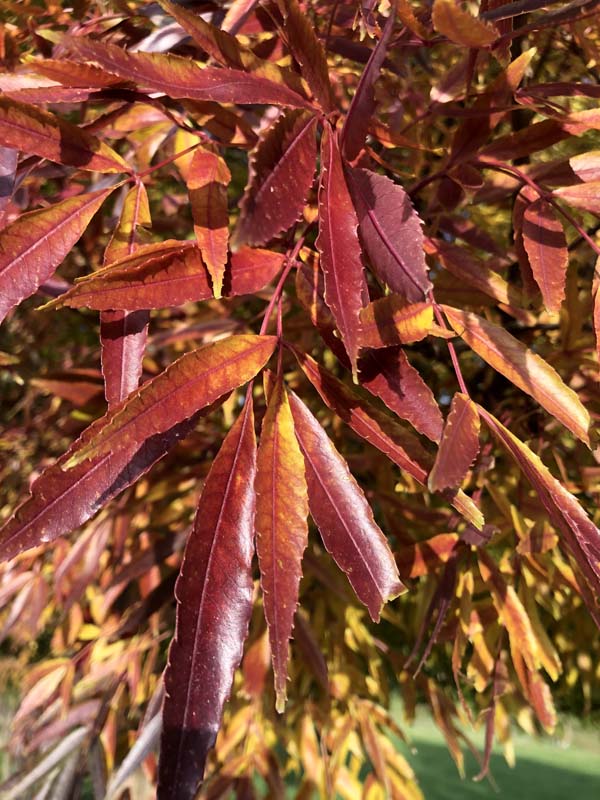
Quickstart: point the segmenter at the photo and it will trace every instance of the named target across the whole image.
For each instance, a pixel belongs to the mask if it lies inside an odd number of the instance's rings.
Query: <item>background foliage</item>
[[[173,645],[165,717],[177,723],[163,733],[161,797],[194,797],[249,622],[249,630],[200,797],[280,797],[291,783],[298,797],[421,797],[410,763],[392,743],[403,734],[388,707],[398,692],[407,721],[426,703],[461,772],[471,724],[486,729],[479,776],[485,776],[494,737],[514,761],[511,730],[553,731],[558,710],[592,714],[600,703],[598,468],[598,312],[595,270],[600,189],[599,38],[595,2],[365,2],[235,3],[2,2],[0,98],[0,309],[1,485],[0,666],[5,683],[21,689],[9,744],[17,772],[4,784],[5,797],[34,796],[152,797],[157,781],[164,671],[175,626],[174,586],[189,539],[179,596],[178,649]],[[210,614],[196,652],[191,632],[203,579],[210,588]],[[215,507],[230,514],[214,565],[205,549]],[[182,719],[189,689],[204,705],[190,743]],[[255,485],[259,559],[250,563]],[[255,465],[253,414],[260,443]],[[10,517],[33,484],[33,497]],[[267,529],[281,550],[268,551]],[[364,537],[349,557],[351,536]]]

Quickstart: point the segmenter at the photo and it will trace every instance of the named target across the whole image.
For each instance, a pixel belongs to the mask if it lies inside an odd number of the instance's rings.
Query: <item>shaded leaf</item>
[[[530,670],[535,671],[538,665],[536,642],[528,615],[513,587],[507,584],[499,569],[489,555],[480,548],[477,553],[480,572],[485,585],[489,588],[502,625],[507,630],[508,634],[511,653],[517,652],[523,659]]]
[[[550,204],[540,198],[528,205],[524,212],[522,232],[523,242],[535,280],[541,291],[545,306],[550,312],[558,312],[565,295],[566,273],[569,259],[566,240],[562,224]]]
[[[359,376],[360,384],[373,394],[381,398],[387,407],[433,441],[439,442],[442,432],[443,420],[441,412],[432,392],[419,373],[410,363],[402,348],[395,347],[369,352],[359,362]]]
[[[0,146],[0,216],[12,196],[15,181],[18,158],[18,150],[8,147]]]
[[[175,99],[186,98],[198,100],[207,100],[221,103],[268,104],[287,106],[298,108],[312,108],[310,102],[286,87],[261,77],[238,70],[213,67],[201,67],[188,58],[157,53],[130,52],[114,45],[102,43],[82,37],[70,37],[67,42],[70,50],[83,59],[96,62],[107,71],[133,81],[142,89],[162,92]]]
[[[168,369],[146,384],[131,398],[117,406],[87,428],[82,435],[56,463],[44,471],[31,487],[31,496],[0,530],[0,558],[9,559],[24,550],[54,539],[78,527],[121,491],[134,482],[195,426],[197,410],[209,405],[236,387],[251,379],[264,365],[272,353],[276,342],[274,337],[243,335],[229,338],[188,353],[173,363]]]
[[[358,217],[360,238],[375,274],[395,292],[401,294],[410,302],[422,301],[431,289],[423,249],[423,236],[421,222],[404,190],[387,178],[365,169],[348,168],[346,172],[349,187]]]
[[[250,161],[250,180],[240,204],[241,213],[236,233],[236,241],[252,244],[264,244],[293,225],[300,217],[313,181],[316,162],[316,144],[315,135],[317,118],[305,112],[289,112],[280,116],[260,141]]]
[[[479,356],[523,391],[530,395],[550,414],[554,416],[573,433],[584,442],[589,445],[590,416],[575,392],[564,383],[558,373],[548,363],[502,328],[472,313],[443,306],[444,312],[454,330]]]
[[[335,103],[329,79],[329,70],[325,53],[320,41],[316,36],[314,26],[309,16],[301,10],[296,0],[286,0],[278,3],[284,17],[284,27],[283,32],[289,47],[315,97],[324,111],[329,112],[335,108]]]
[[[583,510],[575,498],[554,478],[538,456],[499,422],[493,415],[479,407],[479,413],[500,443],[512,456],[537,493],[538,498],[548,513],[551,523],[563,535],[565,543],[597,597],[600,593],[600,532]],[[593,613],[596,624],[600,626],[600,617],[597,609],[587,607]]]
[[[451,558],[455,552],[459,543],[458,533],[442,533],[420,542],[405,547],[394,553],[401,577],[405,579],[422,577],[437,569]]]
[[[382,348],[398,344],[404,344],[420,341],[431,333],[434,328],[433,317],[434,316],[432,303],[420,302],[408,305],[400,295],[389,295],[378,300],[373,301],[360,311],[360,331],[358,339],[359,347]]]
[[[336,134],[327,122],[324,127],[321,145],[321,178],[319,190],[319,234],[316,244],[321,254],[321,264],[324,275],[324,295],[326,303],[331,310],[351,362],[354,375],[356,375],[359,340],[359,311],[364,306],[368,296],[357,232],[358,222],[346,183]]]
[[[521,305],[523,301],[517,289],[509,283],[497,272],[491,268],[482,260],[478,258],[470,251],[464,247],[438,240],[428,240],[428,252],[433,252],[440,260],[445,269],[461,281],[506,305]]]
[[[318,527],[325,546],[338,565],[347,575],[358,597],[368,608],[372,619],[378,622],[381,609],[387,601],[399,595],[405,589],[399,580],[397,568],[385,536],[375,522],[372,511],[361,489],[351,474],[347,465],[319,423],[300,399],[291,392],[290,403],[297,438],[304,457],[310,513]]]
[[[394,22],[394,13],[392,8],[379,41],[373,50],[363,71],[345,119],[341,135],[341,148],[344,156],[350,161],[356,159],[364,145],[372,117],[377,105],[375,97],[374,86],[385,59],[387,49],[392,34]]]
[[[282,713],[285,705],[289,650],[289,645],[298,598],[302,556],[307,543],[308,533],[307,519],[308,505],[304,460],[294,432],[294,424],[286,391],[279,379],[272,390],[263,422],[257,460],[256,489],[256,545],[260,568],[265,616],[268,624],[275,684],[277,712]]]
[[[3,146],[10,147],[60,163],[83,169],[107,173],[131,172],[129,165],[110,147],[85,131],[47,111],[6,97],[0,97],[0,136]]]
[[[252,405],[249,401],[225,439],[212,465],[201,496],[193,527],[188,540],[175,590],[177,601],[177,622],[166,671],[158,797],[182,800],[194,798],[203,775],[207,753],[214,744],[221,719],[223,706],[230,692],[235,670],[240,663],[252,606],[253,583],[251,571],[254,526],[256,451]]]
[[[479,451],[479,439],[480,421],[476,406],[468,396],[457,392],[453,397],[449,413],[444,428],[436,459],[428,478],[428,486],[431,491],[439,491],[446,488],[455,488],[461,485],[468,470]]]
[[[114,189],[107,189],[66,199],[51,206],[24,214],[0,232],[0,321],[5,317],[9,310],[34,293],[54,272],[79,239],[94,215]]]
[[[435,29],[453,42],[471,48],[478,48],[488,46],[497,39],[498,34],[493,26],[473,16],[462,8],[455,0],[434,0],[432,12],[432,19]]]
[[[214,297],[221,298],[228,247],[228,226],[229,220],[227,202],[227,187],[232,178],[225,161],[217,154],[205,149],[197,149],[194,153],[186,180],[188,188],[194,224],[194,230],[203,261],[212,279]]]

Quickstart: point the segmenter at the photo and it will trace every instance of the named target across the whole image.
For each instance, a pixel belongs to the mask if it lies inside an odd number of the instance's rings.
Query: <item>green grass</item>
[[[447,749],[442,736],[429,718],[423,714],[418,717],[415,726],[404,730],[410,735],[415,752],[405,748],[405,752],[416,773],[426,800],[504,800],[585,800],[600,800],[600,731],[596,729],[584,729],[574,721],[566,721],[566,727],[569,731],[562,741],[548,737],[532,738],[523,734],[514,734],[516,764],[514,768],[509,767],[499,749],[495,748],[491,760],[490,770],[497,790],[487,780],[475,783],[472,779],[479,771],[478,764],[469,752],[465,756],[466,779],[461,779]],[[481,751],[482,736],[475,736],[474,741]]]

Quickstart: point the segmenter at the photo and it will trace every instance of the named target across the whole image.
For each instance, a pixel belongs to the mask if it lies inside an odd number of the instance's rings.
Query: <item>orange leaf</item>
[[[498,38],[498,33],[494,27],[473,16],[464,10],[453,0],[434,0],[432,12],[432,19],[435,29],[453,42],[471,48],[478,48],[488,46]]]
[[[554,417],[585,443],[589,445],[590,416],[575,392],[564,383],[558,373],[548,363],[502,328],[473,313],[460,310],[447,306],[443,306],[444,312],[455,332],[485,361],[523,391],[531,396]]]
[[[308,533],[308,499],[303,456],[295,436],[293,419],[286,390],[279,379],[273,388],[263,422],[257,461],[256,490],[256,544],[260,568],[265,616],[268,624],[275,684],[277,711],[281,713],[285,707],[289,645],[298,598],[302,556],[307,543]]]
[[[566,240],[562,224],[550,204],[540,197],[525,209],[522,228],[523,242],[535,280],[540,288],[546,308],[552,312],[558,312],[565,295],[565,287],[566,273],[569,259]]]

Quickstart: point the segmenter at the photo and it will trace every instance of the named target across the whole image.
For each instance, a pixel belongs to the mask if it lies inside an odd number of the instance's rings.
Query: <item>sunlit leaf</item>
[[[434,0],[432,12],[432,19],[435,29],[453,42],[467,47],[476,48],[487,46],[494,42],[498,35],[494,27],[476,18],[462,8],[456,0]]]
[[[0,232],[0,321],[5,317],[9,310],[34,293],[43,282],[50,278],[81,236],[92,218],[112,191],[111,188],[66,199],[48,207],[24,214]]]
[[[548,202],[540,198],[531,204],[525,209],[522,228],[523,242],[534,277],[541,291],[545,306],[551,312],[558,312],[564,298],[566,274],[568,263],[568,255],[567,244],[562,224],[552,207]]]

